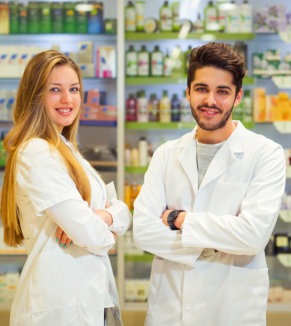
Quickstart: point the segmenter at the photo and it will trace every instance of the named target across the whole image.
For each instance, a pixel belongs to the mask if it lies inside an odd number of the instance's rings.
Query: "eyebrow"
[[[57,86],[61,85],[60,86],[64,84],[60,83],[49,83],[49,85],[59,85]],[[72,86],[75,85],[80,85],[80,83],[78,82],[76,83],[69,84]]]
[[[208,85],[203,83],[197,83],[192,86],[194,87],[202,87],[200,86],[204,87],[208,87]],[[216,87],[219,89],[227,89],[231,90],[232,89],[228,86],[221,85],[221,86]]]

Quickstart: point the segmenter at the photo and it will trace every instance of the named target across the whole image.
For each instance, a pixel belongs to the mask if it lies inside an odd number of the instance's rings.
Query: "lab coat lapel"
[[[196,132],[196,127],[193,132],[186,138],[178,153],[178,161],[192,186],[194,191],[194,193],[196,193],[198,189],[198,175],[196,157],[196,145],[195,141],[194,136]]]
[[[241,139],[243,136],[242,130],[244,129],[243,125],[239,122],[236,128],[232,134],[222,146],[218,151],[212,160],[210,164],[200,185],[200,189],[220,176],[226,171],[229,170],[230,167],[236,160],[241,158],[244,152],[243,148],[241,146],[242,142]]]

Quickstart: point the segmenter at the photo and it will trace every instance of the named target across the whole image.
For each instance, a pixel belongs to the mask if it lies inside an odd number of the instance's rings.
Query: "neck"
[[[231,120],[229,120],[225,126],[216,130],[210,131],[212,130],[207,130],[200,128],[202,127],[197,126],[196,136],[197,140],[201,143],[208,144],[216,144],[224,141],[229,138],[232,133],[235,129],[236,127],[236,123],[235,123]]]

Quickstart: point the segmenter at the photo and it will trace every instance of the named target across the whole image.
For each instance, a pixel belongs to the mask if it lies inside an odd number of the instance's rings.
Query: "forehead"
[[[194,78],[192,82],[192,86],[196,84],[204,84],[210,87],[229,87],[235,89],[235,85],[233,83],[233,78],[232,74],[228,71],[222,69],[209,66],[205,67],[203,67],[196,70],[195,73]]]
[[[62,83],[78,83],[79,81],[78,75],[74,69],[68,65],[56,65],[51,71],[48,77],[48,83],[55,83],[53,82]]]

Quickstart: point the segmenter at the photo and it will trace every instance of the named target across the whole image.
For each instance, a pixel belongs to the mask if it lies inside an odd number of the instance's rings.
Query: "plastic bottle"
[[[244,0],[242,5],[239,6],[240,19],[239,22],[240,26],[239,27],[239,31],[242,33],[252,33],[253,30],[252,25],[252,7],[249,3],[248,0]]]
[[[186,90],[184,90],[183,95],[183,96],[180,101],[180,121],[183,122],[189,122],[193,121],[193,117],[191,111],[190,104],[186,96]]]
[[[180,121],[180,105],[179,100],[177,94],[173,94],[171,101],[171,121],[175,122]]]
[[[3,132],[1,132],[0,141],[0,167],[5,167],[6,161],[6,152],[3,142],[5,135],[5,133]]]
[[[197,33],[203,33],[204,29],[203,19],[202,21],[200,13],[198,13],[196,21],[194,21],[193,26],[194,32]]]
[[[140,0],[135,2],[136,16],[136,31],[139,32],[143,32],[144,30],[144,11],[145,1],[142,1]]]
[[[136,10],[134,5],[132,1],[128,1],[128,3],[126,7],[125,8],[125,31],[127,32],[131,32],[136,31]]]
[[[185,56],[183,52],[180,47],[181,46],[175,46],[173,49],[171,58],[171,62],[172,66],[171,75],[174,77],[184,77],[185,75]]]
[[[14,1],[10,1],[12,2],[9,2],[9,33],[12,34],[18,34],[19,32],[19,15],[18,6],[18,2]]]
[[[138,144],[139,158],[139,166],[147,166],[148,162],[148,154],[147,149],[148,151],[148,146],[147,141],[145,137],[141,137],[139,140]]]
[[[65,2],[64,5],[64,32],[67,33],[75,33],[76,31],[75,9],[75,4],[72,2]]]
[[[171,61],[172,62],[170,57],[168,53],[167,51],[163,61],[163,72],[164,76],[171,76],[172,72],[172,65]]]
[[[76,5],[75,9],[76,15],[76,33],[83,34],[87,34],[88,32],[88,12],[83,10],[82,9],[82,3],[80,2],[79,1]]]
[[[165,0],[161,8],[160,9],[160,31],[163,32],[167,32],[172,31],[172,11],[170,7],[169,6],[169,2]]]
[[[137,121],[140,122],[148,122],[148,100],[145,96],[145,91],[143,90],[138,93],[137,106],[138,115],[137,116]]]
[[[138,75],[138,55],[136,51],[135,50],[133,45],[130,45],[128,50],[126,53],[126,76],[131,77],[133,77]]]
[[[187,51],[185,53],[185,74],[187,75],[189,67],[189,65],[190,55],[192,50],[192,46],[190,45],[189,44]]]
[[[28,5],[28,33],[31,34],[35,34],[39,33],[40,27],[40,10],[39,3],[37,2],[29,2]]]
[[[129,122],[137,121],[137,101],[133,93],[131,93],[127,99],[126,102],[126,121]]]
[[[154,48],[154,50],[151,54],[151,75],[154,76],[163,76],[163,54],[158,45],[157,44]]]
[[[217,32],[219,28],[218,25],[218,18],[217,20],[218,15],[217,8],[213,3],[213,1],[209,1],[207,6],[204,9],[204,31],[207,32]]]
[[[142,45],[141,49],[138,53],[138,76],[149,76],[150,74],[150,68],[149,64],[150,58],[149,52],[147,50],[145,45]]]
[[[245,90],[242,100],[243,104],[243,121],[246,122],[252,122],[253,120],[252,100],[250,93],[250,90]]]
[[[149,121],[159,121],[159,100],[157,98],[156,94],[151,94],[150,96],[148,108],[149,117]]]
[[[129,209],[132,209],[131,204],[131,186],[126,182],[124,186],[124,201],[126,205],[127,205]]]
[[[227,21],[227,14],[228,10],[229,2],[228,0],[218,0],[216,3],[217,8],[218,12],[218,19],[219,31],[221,32],[225,32]]]
[[[226,27],[225,31],[228,33],[236,33],[240,32],[239,15],[239,9],[234,0],[231,1],[231,6],[227,13],[227,20]]]
[[[172,12],[172,31],[174,32],[178,32],[180,29],[180,16],[179,12],[180,8],[180,2],[178,1],[176,1],[171,4]]]
[[[167,90],[163,90],[163,96],[160,100],[160,122],[171,122],[171,101],[169,97],[168,98],[168,94]]]
[[[104,31],[104,20],[103,18],[104,6],[102,2],[90,2],[93,8],[89,13],[88,16],[88,33],[91,34],[102,34]]]
[[[28,8],[27,3],[20,3],[18,4],[19,16],[19,34],[27,34],[28,32]]]
[[[52,14],[52,32],[55,33],[63,33],[64,29],[64,12],[63,3],[61,2],[52,2],[52,8],[51,6]]]

